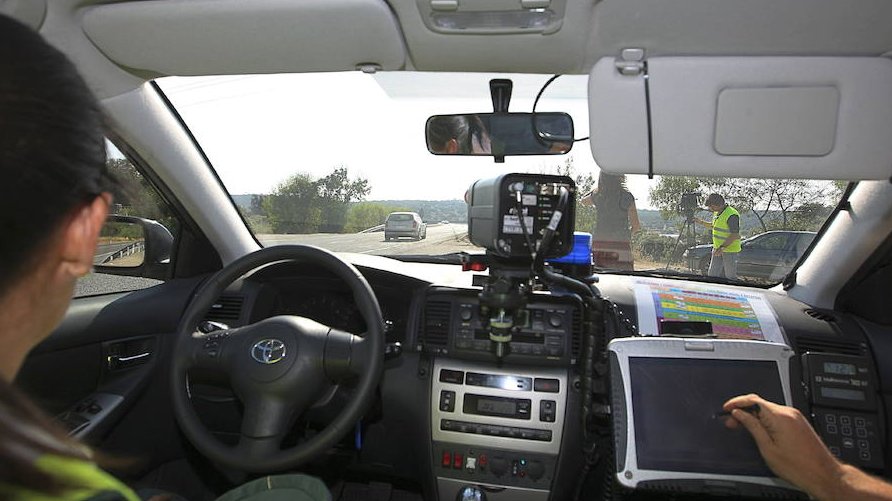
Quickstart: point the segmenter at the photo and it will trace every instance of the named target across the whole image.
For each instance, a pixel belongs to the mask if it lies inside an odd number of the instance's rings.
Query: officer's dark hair
[[[717,193],[711,193],[705,201],[705,205],[709,206],[713,205],[720,206],[724,206],[726,202],[723,196]]]
[[[462,154],[466,154],[470,152],[470,125],[468,119],[462,115],[443,115],[429,118],[426,125],[426,133],[431,151],[436,152],[441,152],[445,151],[447,143],[451,140],[456,140],[458,147],[457,153]]]
[[[0,249],[0,298],[26,276],[49,243],[51,235],[79,208],[95,199],[107,187],[106,156],[103,120],[97,101],[70,61],[31,29],[10,18],[0,15],[0,229],[4,237]],[[34,492],[55,493],[66,487],[64,480],[38,467],[34,460],[46,454],[88,459],[89,452],[52,425],[35,406],[13,388],[11,382],[0,379],[0,486],[17,490],[26,489]]]
[[[3,232],[3,243],[0,248],[0,296],[26,271],[52,233],[76,208],[92,200],[107,187],[106,155],[103,119],[97,101],[73,65],[64,54],[52,47],[31,29],[8,17],[0,16],[0,226]]]

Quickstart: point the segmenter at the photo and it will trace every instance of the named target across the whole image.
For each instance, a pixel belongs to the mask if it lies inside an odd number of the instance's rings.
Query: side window
[[[170,206],[153,185],[110,141],[106,141],[108,152],[107,167],[114,181],[112,187],[113,201],[108,220],[102,230],[94,259],[94,271],[78,281],[75,290],[76,297],[131,291],[151,287],[162,282],[168,275],[172,259],[173,242],[180,229],[180,223]]]
[[[814,239],[816,235],[812,234],[801,234],[796,244],[796,251],[798,255],[802,255]]]
[[[772,250],[780,250],[784,249],[788,238],[784,235],[775,234],[777,235],[773,235],[765,236],[754,241],[751,247],[755,249]]]

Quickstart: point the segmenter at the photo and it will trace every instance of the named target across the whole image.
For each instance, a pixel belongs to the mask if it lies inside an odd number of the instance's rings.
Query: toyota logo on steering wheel
[[[254,360],[263,364],[274,364],[284,359],[286,355],[286,347],[283,341],[276,339],[264,339],[254,344],[251,351],[251,355]]]

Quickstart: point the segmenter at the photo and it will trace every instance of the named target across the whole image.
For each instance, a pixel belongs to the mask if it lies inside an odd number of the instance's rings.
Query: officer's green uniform
[[[36,462],[40,468],[55,475],[61,480],[74,486],[58,494],[50,494],[12,487],[0,484],[0,499],[15,501],[140,501],[140,497],[127,486],[91,462],[80,459],[47,454],[40,457]],[[331,501],[331,496],[325,484],[317,478],[301,474],[289,474],[264,477],[247,483],[224,494],[216,501]]]

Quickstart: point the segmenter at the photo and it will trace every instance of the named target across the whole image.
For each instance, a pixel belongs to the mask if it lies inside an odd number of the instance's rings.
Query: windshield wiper
[[[440,255],[426,255],[422,254],[410,255],[400,255],[386,256],[400,261],[407,262],[431,263],[436,264],[454,264],[458,265],[462,264],[462,255],[467,253],[461,252],[454,252]]]

